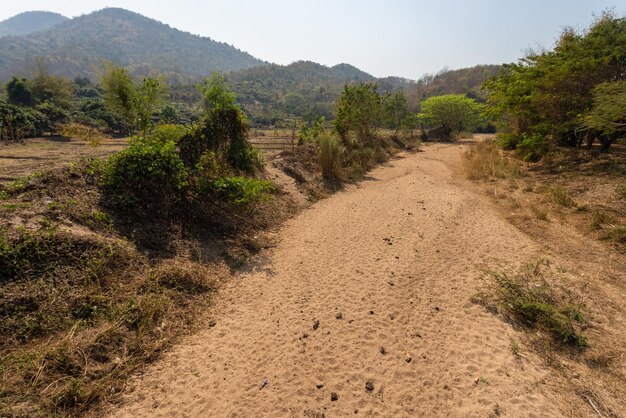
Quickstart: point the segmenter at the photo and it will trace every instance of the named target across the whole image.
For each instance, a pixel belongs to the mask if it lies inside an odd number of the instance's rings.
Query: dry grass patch
[[[508,178],[520,176],[521,172],[519,165],[502,154],[502,152],[493,141],[484,141],[470,146],[465,155],[464,164],[465,173],[470,180],[487,180],[491,178]]]

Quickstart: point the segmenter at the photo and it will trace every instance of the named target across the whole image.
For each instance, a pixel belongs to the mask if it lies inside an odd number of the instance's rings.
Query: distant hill
[[[31,11],[22,13],[1,22],[0,23],[0,37],[11,36],[21,36],[47,30],[68,20],[68,18],[62,15],[56,13],[41,11]]]
[[[475,99],[482,100],[486,97],[486,94],[481,88],[485,81],[496,75],[502,69],[502,65],[478,65],[473,67],[454,70],[445,69],[436,74],[427,75],[421,78],[405,91],[412,106],[429,97],[447,94],[465,94]]]
[[[298,61],[286,66],[274,64],[257,67],[228,74],[227,79],[229,83],[238,95],[238,101],[252,114],[257,116],[259,120],[268,123],[273,119],[284,117],[288,115],[294,116],[321,115],[331,116],[335,100],[340,94],[346,83],[376,81],[375,77],[348,64],[341,64],[331,67],[308,61]]]
[[[5,81],[15,74],[31,75],[34,60],[44,57],[52,74],[70,77],[82,76],[95,77],[95,68],[102,59],[110,60],[122,66],[131,67],[135,75],[145,75],[156,69],[172,80],[192,78],[198,78],[216,71],[226,72],[254,67],[265,63],[264,62],[227,44],[184,32],[157,21],[124,9],[108,8],[69,20],[46,31],[19,37],[0,38],[0,81]]]

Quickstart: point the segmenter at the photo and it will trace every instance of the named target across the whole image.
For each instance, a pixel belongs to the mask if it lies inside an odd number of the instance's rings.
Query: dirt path
[[[461,147],[434,144],[421,153],[406,155],[371,173],[371,179],[320,202],[287,223],[280,235],[280,244],[270,253],[271,262],[264,271],[247,274],[225,286],[218,298],[214,315],[216,322],[171,351],[163,359],[131,383],[132,389],[112,416],[294,417],[399,416],[561,416],[556,385],[545,379],[549,372],[531,353],[520,360],[511,354],[509,339],[518,333],[509,325],[469,301],[479,285],[480,269],[498,265],[515,267],[541,255],[539,246],[503,219],[486,199],[471,189],[450,167],[459,167]],[[373,383],[372,391],[366,389],[366,382]]]

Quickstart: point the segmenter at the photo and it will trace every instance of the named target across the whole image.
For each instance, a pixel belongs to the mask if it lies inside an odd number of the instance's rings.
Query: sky
[[[24,11],[48,10],[72,17],[108,7],[122,7],[161,21],[179,29],[233,45],[263,60],[285,65],[298,60],[309,60],[330,66],[340,63],[349,63],[377,77],[396,76],[417,79],[428,73],[435,73],[445,67],[453,69],[483,64],[496,64],[515,61],[530,49],[551,48],[564,28],[585,29],[602,10],[611,9],[621,15],[626,14],[626,0],[322,0],[26,0],[0,0],[0,21]]]

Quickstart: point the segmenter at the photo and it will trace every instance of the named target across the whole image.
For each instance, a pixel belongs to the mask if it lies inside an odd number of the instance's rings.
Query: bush
[[[0,140],[5,141],[19,141],[35,132],[35,119],[29,111],[23,108],[6,103],[4,100],[0,99]]]
[[[147,209],[167,209],[173,205],[179,192],[187,183],[187,174],[183,163],[176,149],[176,144],[172,141],[161,142],[154,140],[137,137],[131,140],[130,147],[110,157],[106,164],[102,178],[102,186],[105,192],[113,197],[115,202],[123,206],[132,207],[139,205]]]
[[[525,161],[530,161],[534,162],[538,161],[549,151],[550,147],[549,143],[545,137],[545,136],[538,134],[521,134],[521,141],[516,146],[517,154]]]
[[[542,275],[541,264],[530,266],[527,272],[522,272],[518,277],[511,277],[506,274],[493,272],[490,273],[497,285],[496,291],[500,309],[508,316],[527,327],[537,329],[542,329],[548,332],[556,343],[583,348],[587,346],[587,339],[580,331],[581,325],[586,324],[582,311],[582,305],[574,300],[567,294],[560,294],[550,286]]]
[[[323,177],[329,180],[336,180],[340,179],[342,148],[339,141],[336,137],[329,134],[324,134],[319,137],[319,158]]]
[[[271,193],[275,192],[275,186],[270,182],[257,179],[251,179],[240,177],[226,177],[219,178],[209,183],[209,187],[222,198],[238,205],[247,205],[253,202],[263,201],[269,199]]]
[[[69,120],[69,113],[64,109],[50,102],[45,102],[38,105],[34,108],[43,116],[38,118],[35,124],[36,130],[39,134],[47,133],[54,134],[58,133],[59,126]]]
[[[161,125],[157,125],[153,130],[148,136],[148,137],[152,142],[160,144],[164,144],[168,142],[172,142],[177,144],[183,137],[189,133],[189,129],[183,125],[167,124],[163,124]]]
[[[250,173],[256,170],[261,164],[260,156],[248,141],[248,127],[242,112],[238,108],[224,109],[217,108],[207,112],[204,118],[197,127],[179,141],[181,157],[187,167],[194,168],[200,161],[201,156],[208,151],[213,151],[220,159],[225,159],[232,168]]]

